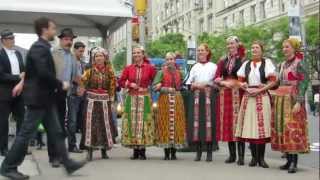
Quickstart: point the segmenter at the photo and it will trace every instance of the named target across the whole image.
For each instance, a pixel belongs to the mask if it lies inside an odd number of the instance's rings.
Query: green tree
[[[120,73],[126,65],[126,52],[127,54],[126,48],[124,48],[117,53],[115,55],[112,60],[113,67],[114,69],[116,74]]]
[[[167,52],[171,51],[172,52],[179,51],[184,54],[185,54],[186,50],[186,42],[183,35],[179,33],[171,33],[164,36],[163,36],[156,40],[148,42],[146,46],[146,51],[148,56],[151,57],[164,57]]]

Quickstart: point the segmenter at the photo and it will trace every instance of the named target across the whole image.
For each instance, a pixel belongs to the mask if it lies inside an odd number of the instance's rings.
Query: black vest
[[[261,83],[265,84],[268,81],[265,75],[265,60],[266,59],[262,58],[261,63],[261,65],[259,69],[260,75],[260,77]],[[250,61],[246,64],[245,69],[245,75],[246,81],[248,84],[248,80],[249,74],[251,71],[251,64],[252,60],[248,60]]]
[[[228,62],[228,57],[225,57],[224,60],[223,76],[223,77],[227,77],[230,76],[234,78],[237,78],[237,72],[240,68],[242,64],[242,60],[240,58],[236,58],[235,61],[235,63],[232,69],[231,74],[228,74],[228,70],[227,66]]]

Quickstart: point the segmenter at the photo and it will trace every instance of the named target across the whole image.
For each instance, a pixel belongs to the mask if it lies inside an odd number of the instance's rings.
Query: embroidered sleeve
[[[116,78],[112,69],[110,65],[108,68],[109,69],[108,71],[110,80],[109,82],[108,91],[109,95],[113,101],[116,89]]]
[[[189,75],[189,76],[186,82],[187,85],[191,85],[191,84],[194,80],[195,76],[194,78],[195,74],[195,69],[196,65],[194,65],[191,69]]]
[[[246,64],[250,61],[245,61],[241,66],[239,70],[237,72],[238,80],[242,82],[246,81],[245,80],[245,70]]]
[[[265,72],[266,78],[270,81],[275,81],[277,77],[276,73],[276,69],[274,65],[270,59],[266,59],[265,66]]]
[[[89,83],[91,73],[91,69],[86,69],[88,70],[85,70],[83,75],[82,75],[80,83],[80,87],[84,88],[88,88],[87,87]]]
[[[221,78],[223,74],[224,64],[224,60],[222,59],[218,62],[217,67],[217,69],[214,79]]]
[[[127,66],[123,71],[118,82],[118,84],[121,86],[119,87],[126,88],[128,87],[128,82],[129,84],[128,80],[129,74],[129,70]]]
[[[153,81],[153,86],[157,85],[157,84],[161,83],[161,82],[163,78],[163,72],[161,71],[159,71],[156,75]]]
[[[299,77],[298,84],[298,88],[299,92],[297,97],[297,101],[302,102],[304,102],[305,98],[305,94],[309,84],[309,80],[307,72],[303,66],[303,64],[301,64],[306,62],[302,61],[298,63],[297,68],[297,72]]]

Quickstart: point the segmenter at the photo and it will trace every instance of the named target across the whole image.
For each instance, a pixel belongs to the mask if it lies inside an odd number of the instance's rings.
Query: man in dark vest
[[[14,49],[15,39],[13,32],[9,30],[5,30],[0,33],[1,37],[1,42],[3,47],[0,51],[0,155],[4,157],[7,153],[8,149],[9,119],[9,115],[12,114],[12,116],[16,122],[17,128],[17,132],[19,130],[24,117],[24,104],[21,95],[23,87],[24,81],[25,72],[22,56],[20,52]]]

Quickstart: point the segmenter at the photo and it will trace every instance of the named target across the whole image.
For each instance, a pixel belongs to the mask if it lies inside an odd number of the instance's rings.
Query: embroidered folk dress
[[[164,66],[161,71],[158,72],[154,81],[154,85],[161,83],[160,95],[158,102],[158,109],[156,115],[156,120],[157,134],[156,143],[159,147],[170,148],[183,148],[186,144],[186,125],[185,110],[182,96],[180,92],[183,76],[179,69],[173,66],[171,70],[168,66]],[[169,87],[175,89],[175,91],[169,91]]]
[[[296,56],[293,60],[283,62],[280,67],[280,85],[278,89],[272,92],[274,99],[274,120],[272,123],[272,133],[271,146],[273,150],[279,151],[287,153],[304,153],[309,152],[308,131],[307,115],[306,111],[304,98],[308,85],[308,76],[302,65],[303,61]],[[294,106],[296,102],[300,102],[301,108],[299,112],[295,113],[292,112]]]
[[[238,119],[236,125],[236,129],[235,136],[245,141],[258,144],[263,143],[270,142],[271,132],[271,117],[272,119],[271,101],[270,97],[267,91],[262,92],[256,96],[250,96],[246,91],[244,94],[241,103],[240,110],[238,115]],[[261,61],[255,62],[250,60],[243,63],[241,67],[237,73],[239,80],[244,81],[248,83],[249,88],[259,88],[259,86],[265,85],[269,81],[276,81],[276,76],[275,67],[270,59],[262,59]]]
[[[221,141],[228,142],[237,141],[235,134],[236,124],[240,107],[241,99],[243,94],[243,90],[242,90],[237,87],[230,88],[224,87],[219,87],[219,96],[217,97],[216,110],[216,129],[217,141]],[[218,67],[215,79],[220,78],[223,80],[233,82],[231,83],[236,83],[238,80],[237,72],[240,68],[242,64],[242,60],[237,56],[228,56],[218,61]]]
[[[81,79],[81,86],[86,89],[86,101],[85,105],[86,109],[85,116],[85,145],[88,147],[97,147],[102,148],[111,149],[115,141],[115,128],[114,124],[112,120],[112,113],[111,109],[113,101],[115,89],[116,80],[112,69],[109,64],[101,68],[94,66],[92,68],[85,71]]]
[[[190,74],[186,82],[187,85],[191,85],[193,83],[198,83],[205,84],[207,87],[203,90],[194,90],[191,94],[188,99],[187,109],[188,117],[188,128],[187,132],[188,136],[188,144],[195,144],[199,143],[206,144],[212,144],[216,142],[215,127],[215,105],[216,93],[213,87],[213,81],[216,73],[217,67],[215,63],[209,62],[204,63],[196,63],[190,71]]]
[[[155,125],[153,117],[152,106],[149,87],[151,86],[156,73],[155,67],[146,62],[145,62],[139,66],[135,64],[130,65],[125,67],[119,80],[119,84],[122,88],[126,88],[128,90],[126,99],[125,100],[124,114],[122,120],[122,137],[121,141],[122,145],[126,147],[133,148],[149,146],[154,145],[155,137]],[[130,87],[130,83],[136,83],[140,88],[140,90],[137,90]]]

